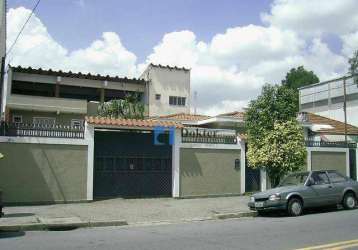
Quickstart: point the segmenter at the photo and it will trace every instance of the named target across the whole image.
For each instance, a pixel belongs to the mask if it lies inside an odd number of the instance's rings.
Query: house
[[[335,79],[301,87],[299,90],[299,95],[300,111],[304,112],[308,112],[324,116],[341,122],[345,122],[343,109],[344,103],[344,80],[346,84],[347,117],[347,123],[358,126],[358,116],[356,115],[358,112],[358,85],[353,76],[349,76],[347,77],[342,77]]]
[[[121,99],[128,93],[137,93],[142,100],[145,98],[146,85],[146,81],[138,79],[132,79],[88,74],[67,72],[59,71],[28,68],[24,68],[20,67],[9,67],[7,82],[5,87],[6,91],[6,96],[3,106],[5,110],[5,116],[7,121],[14,124],[60,125],[66,126],[77,127],[84,125],[84,118],[88,115],[96,115],[99,103],[103,103],[112,99]]]
[[[358,180],[357,169],[358,152],[357,148],[358,134],[358,127],[348,124],[347,125],[347,143],[345,140],[345,123],[326,117],[312,113],[306,112],[301,112],[298,116],[298,120],[304,128],[305,137],[307,149],[307,168],[315,170],[324,169],[334,169],[354,179]]]
[[[17,67],[9,67],[7,82],[5,87],[6,91],[6,97],[3,104],[6,120],[18,124],[60,125],[71,126],[83,126],[85,115],[97,115],[98,104],[114,99],[122,99],[127,93],[136,93],[145,106],[145,115],[150,117],[169,113],[186,112],[190,111],[190,70],[181,68],[150,64],[139,79],[131,78],[125,78],[88,74],[59,71]]]
[[[0,180],[6,203],[55,203],[88,201],[110,197],[191,197],[241,194],[245,192],[245,143],[237,131],[243,129],[243,118],[235,114],[227,114],[213,117],[188,114],[190,109],[190,71],[186,69],[150,64],[140,79],[133,79],[78,73],[18,67],[10,67],[6,87],[6,97],[4,101],[5,121],[1,126],[0,151],[6,156],[0,163]],[[122,98],[128,93],[136,93],[145,106],[146,118],[142,120],[103,118],[97,116],[98,105],[112,99]]]

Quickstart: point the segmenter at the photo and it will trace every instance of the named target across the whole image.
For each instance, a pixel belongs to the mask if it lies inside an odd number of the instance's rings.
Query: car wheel
[[[303,206],[301,200],[300,200],[296,198],[293,198],[289,200],[287,207],[287,211],[290,216],[300,216],[302,214],[303,210]]]
[[[353,193],[349,192],[345,194],[343,200],[343,207],[346,209],[352,209],[357,205],[357,201]]]

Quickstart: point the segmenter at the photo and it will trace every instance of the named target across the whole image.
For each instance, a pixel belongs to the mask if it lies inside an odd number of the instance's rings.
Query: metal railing
[[[182,142],[185,143],[196,143],[219,144],[237,144],[237,139],[236,132],[233,130],[216,129],[202,128],[192,128],[188,127],[182,129]]]
[[[231,137],[227,136],[229,137],[211,137],[213,138],[207,137],[182,137],[182,142],[185,143],[199,143],[218,144],[237,144],[237,138],[235,137]]]
[[[305,143],[307,147],[326,147],[343,148],[357,148],[357,143],[355,142],[347,142],[347,143],[344,141],[332,141],[328,142],[324,141],[318,141],[306,140]]]
[[[40,124],[8,123],[2,123],[0,126],[0,135],[5,136],[33,137],[61,138],[82,139],[84,138],[84,130],[85,130],[83,126],[76,126],[72,127],[67,125],[56,124],[48,125]]]

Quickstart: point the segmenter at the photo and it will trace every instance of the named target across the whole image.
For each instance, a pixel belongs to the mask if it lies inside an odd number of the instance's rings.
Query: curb
[[[79,228],[86,228],[120,226],[124,226],[131,225],[135,226],[140,225],[153,225],[164,224],[171,223],[169,224],[184,222],[194,222],[214,220],[220,220],[237,218],[250,217],[255,217],[258,213],[255,211],[249,211],[247,212],[225,213],[219,213],[209,217],[198,218],[184,219],[176,221],[165,221],[147,222],[130,224],[124,220],[119,220],[101,221],[99,220],[93,221],[61,223],[36,223],[28,224],[6,225],[0,225],[0,232],[26,231],[34,231],[59,230],[57,231],[65,230],[69,230]]]
[[[67,223],[36,223],[28,224],[6,225],[0,225],[0,232],[26,231],[44,231],[49,230],[47,231],[56,230],[60,231],[63,230],[68,230],[80,228],[100,227],[117,226],[121,226],[128,225],[127,221],[121,220],[113,220],[111,221],[94,221]]]
[[[229,219],[234,218],[251,217],[255,217],[257,216],[257,212],[255,211],[249,211],[247,212],[228,213],[222,213],[216,214],[213,216],[217,219]]]

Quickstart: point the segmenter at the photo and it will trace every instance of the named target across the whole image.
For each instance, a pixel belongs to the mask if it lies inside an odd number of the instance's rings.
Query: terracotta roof
[[[307,113],[308,118],[308,122],[314,124],[318,124],[329,125],[333,127],[334,128],[323,128],[318,131],[318,133],[335,134],[344,134],[345,132],[345,126],[344,122],[337,121],[326,117],[311,113]],[[347,124],[347,134],[352,135],[358,135],[358,127],[352,126],[354,125]]]
[[[186,121],[197,121],[204,120],[210,118],[209,116],[203,115],[193,114],[181,113],[177,113],[169,115],[161,116],[158,118],[167,119],[175,120]]]
[[[161,68],[166,68],[172,70],[178,70],[189,71],[191,70],[187,68],[174,66],[173,68],[173,66],[157,64],[150,63],[150,66]]]
[[[234,118],[243,119],[245,114],[244,112],[236,111],[233,112],[225,113],[217,115],[220,117],[230,117]]]
[[[70,71],[66,72],[61,70],[58,71],[50,69],[44,69],[40,68],[36,69],[30,67],[26,68],[19,66],[16,67],[10,66],[14,72],[33,74],[49,75],[65,77],[76,78],[95,80],[118,82],[137,83],[139,83],[144,84],[146,81],[142,79],[130,78],[124,77],[124,78],[116,76],[111,76],[107,75],[105,76],[97,74],[96,75],[89,73],[85,74],[80,72],[76,73]]]
[[[105,125],[112,126],[140,128],[148,128],[160,126],[163,127],[169,127],[182,128],[183,126],[181,123],[173,121],[166,121],[150,119],[145,119],[141,120],[135,119],[110,118],[101,117],[97,117],[89,116],[91,117],[86,117],[86,121],[90,124],[97,125]]]

